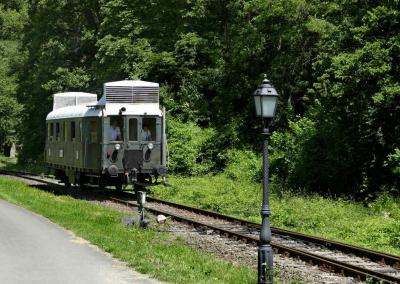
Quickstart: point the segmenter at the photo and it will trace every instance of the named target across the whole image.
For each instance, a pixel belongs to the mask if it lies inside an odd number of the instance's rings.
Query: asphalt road
[[[108,254],[101,251],[96,247],[89,244],[85,241],[76,237],[71,233],[52,223],[46,219],[21,208],[0,200],[0,284],[38,283],[43,284],[49,283],[54,284],[62,283],[85,284],[91,283],[98,284],[123,284],[127,283],[150,284],[160,283],[134,271],[122,263],[114,259]]]

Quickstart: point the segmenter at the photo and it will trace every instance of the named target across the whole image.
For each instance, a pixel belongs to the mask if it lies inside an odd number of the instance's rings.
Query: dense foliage
[[[236,149],[259,151],[259,121],[254,118],[251,94],[260,81],[262,72],[266,72],[280,94],[279,110],[273,126],[271,168],[277,182],[296,190],[308,190],[334,194],[368,195],[387,190],[395,192],[400,182],[400,87],[399,72],[400,26],[400,1],[344,0],[325,1],[305,0],[157,0],[149,1],[127,0],[44,0],[38,1],[0,0],[0,40],[2,60],[0,64],[0,137],[4,142],[16,128],[23,148],[20,160],[39,159],[43,150],[44,119],[51,106],[52,94],[59,91],[80,90],[101,93],[102,82],[127,78],[155,81],[162,83],[161,100],[170,113],[171,167],[176,173],[195,174],[222,170]],[[19,113],[15,97],[24,108],[23,116],[9,115]],[[186,142],[179,145],[180,138]]]

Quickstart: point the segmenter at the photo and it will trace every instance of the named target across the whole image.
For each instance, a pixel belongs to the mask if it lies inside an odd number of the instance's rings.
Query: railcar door
[[[146,116],[141,118],[140,125],[140,133],[139,137],[142,149],[143,149],[143,169],[147,170],[151,170],[157,167],[162,164],[161,158],[162,148],[162,121],[161,117]],[[150,143],[154,146],[151,150],[149,147]]]
[[[81,119],[77,119],[76,121],[75,119],[75,134],[74,149],[74,167],[80,170],[85,167],[84,166],[84,154],[85,142],[83,132],[83,126],[82,121]]]
[[[139,138],[140,133],[139,128],[140,130],[140,117],[134,116],[126,117],[126,122],[127,128],[126,126],[127,138],[127,145],[124,153],[123,162],[123,167],[126,169],[135,169],[133,168],[139,169],[143,162],[143,155],[142,148],[140,142],[140,136]]]
[[[122,172],[123,167],[122,164],[123,153],[125,149],[126,134],[125,120],[123,116],[120,115],[116,116],[112,116],[104,117],[103,122],[103,139],[102,160],[103,170],[109,168],[109,166],[114,165],[117,167],[119,172]],[[118,144],[120,148],[117,150],[116,148]]]
[[[69,122],[69,132],[70,150],[71,151],[70,156],[70,160],[71,166],[75,168],[79,168],[79,160],[81,155],[80,151],[79,132],[79,123],[77,120],[73,120]]]
[[[55,151],[56,153],[54,161],[56,165],[63,165],[64,149],[63,151],[62,144],[62,139],[63,141],[62,132],[62,122],[58,120],[56,121],[55,122],[55,146]]]
[[[73,144],[71,138],[71,120],[65,120],[63,123],[63,129],[64,135],[63,133],[64,143],[63,141],[64,156],[65,166],[72,167],[73,165]]]
[[[84,127],[86,131],[86,135],[84,136],[85,168],[92,170],[99,170],[101,165],[100,157],[101,153],[101,136],[102,138],[101,120],[97,117],[89,118],[85,119]]]
[[[50,120],[47,124],[46,151],[45,155],[47,164],[48,163],[54,163],[55,156],[56,156],[54,144],[54,123],[51,121]]]

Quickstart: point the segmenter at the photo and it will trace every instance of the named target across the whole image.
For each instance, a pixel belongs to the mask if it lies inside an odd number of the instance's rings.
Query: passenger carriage
[[[166,177],[167,171],[167,151],[165,111],[160,110],[159,101],[159,84],[150,82],[125,80],[116,82],[104,83],[104,96],[98,102],[96,94],[77,92],[54,94],[53,110],[46,117],[47,133],[45,156],[46,164],[54,171],[55,176],[67,185],[74,184],[98,185],[102,187],[112,185],[119,189],[124,185],[132,184],[140,186],[151,185]]]

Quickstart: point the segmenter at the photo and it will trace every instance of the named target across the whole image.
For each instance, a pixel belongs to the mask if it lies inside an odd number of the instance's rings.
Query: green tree
[[[8,147],[13,143],[17,143],[17,134],[16,130],[19,123],[19,119],[21,108],[16,99],[18,83],[17,71],[17,66],[20,65],[24,55],[21,46],[21,33],[26,20],[26,4],[22,1],[1,1],[0,4],[0,148]]]
[[[307,115],[315,124],[311,135],[303,140],[289,166],[290,170],[282,178],[291,181],[292,186],[337,194],[341,193],[373,196],[383,189],[396,189],[399,183],[399,176],[394,169],[399,166],[395,164],[395,152],[400,142],[400,118],[399,99],[400,93],[398,73],[399,69],[399,8],[397,2],[377,1],[354,1],[337,4],[328,9],[323,18],[314,18],[309,24],[310,29],[319,34],[320,40],[318,44],[319,53],[314,62],[314,72],[317,79],[309,91],[316,99],[311,110]]]
[[[28,8],[28,17],[29,21],[24,32],[23,43],[27,50],[27,58],[20,73],[21,83],[19,87],[19,101],[24,103],[25,109],[22,119],[23,123],[22,135],[23,151],[21,157],[21,161],[29,159],[37,159],[43,152],[45,132],[45,117],[51,110],[53,93],[65,91],[90,90],[95,91],[100,87],[94,83],[92,67],[96,52],[95,44],[100,23],[99,8],[99,1],[79,1],[47,0],[31,2]]]

